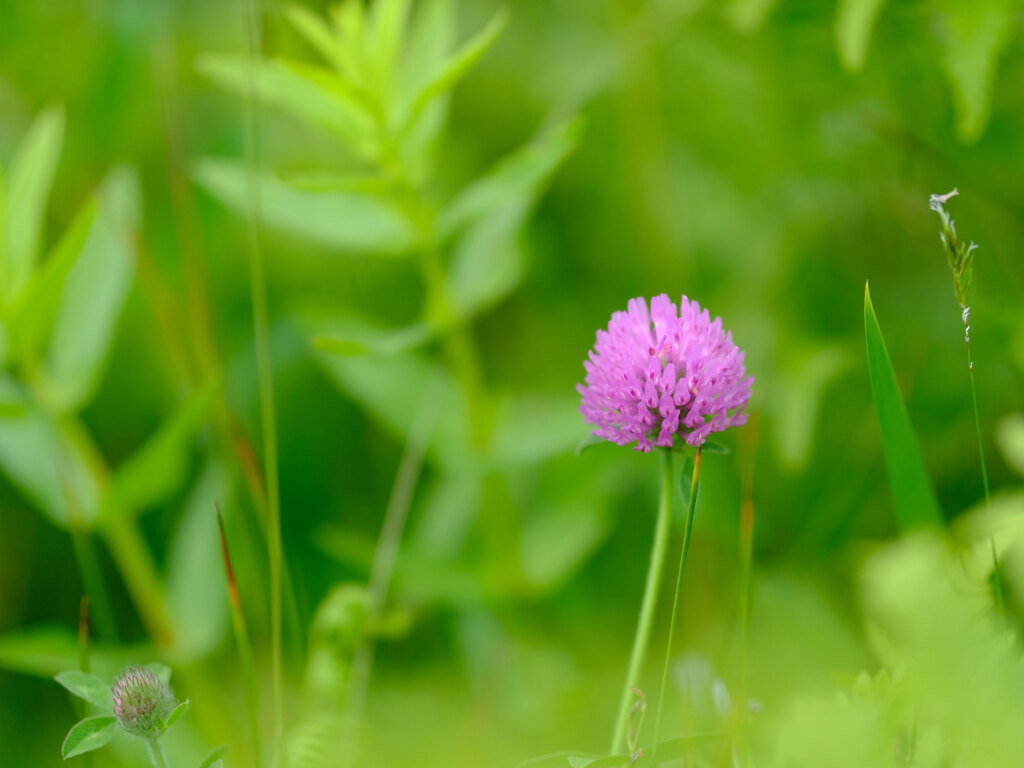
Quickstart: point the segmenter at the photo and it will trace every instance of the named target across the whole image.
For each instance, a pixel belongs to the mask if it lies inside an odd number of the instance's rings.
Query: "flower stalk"
[[[660,494],[655,532],[638,625],[632,648],[609,754],[619,754],[626,745],[626,735],[631,705],[648,646],[667,547],[671,522],[672,466],[671,452],[666,449],[659,451],[661,458],[661,475]]]
[[[957,235],[954,221],[944,207],[945,203],[960,193],[955,187],[951,192],[941,195],[932,194],[929,203],[930,208],[940,216],[941,222],[940,237],[953,276],[955,296],[960,306],[967,354],[968,369],[984,491],[986,504],[990,505],[990,494],[974,377],[973,362],[970,334],[970,315],[971,309],[968,303],[968,294],[973,275],[973,253],[978,247],[974,242],[964,243]]]
[[[671,655],[684,571],[686,565],[697,498],[702,451],[698,448],[694,462],[691,480],[687,515],[676,583],[662,674],[655,725],[653,754],[652,759],[656,766],[657,762],[661,725],[664,709],[664,700],[669,672]]]

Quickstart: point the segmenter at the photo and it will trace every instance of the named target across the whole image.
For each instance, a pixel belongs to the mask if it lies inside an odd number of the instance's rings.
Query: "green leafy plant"
[[[166,733],[189,709],[189,700],[177,702],[169,686],[170,670],[162,665],[124,669],[115,679],[112,688],[95,675],[75,670],[64,671],[56,675],[55,680],[73,694],[89,704],[100,713],[82,719],[69,730],[62,746],[62,753],[65,759],[101,748],[114,738],[118,729],[143,741],[155,768],[168,768],[160,740]]]

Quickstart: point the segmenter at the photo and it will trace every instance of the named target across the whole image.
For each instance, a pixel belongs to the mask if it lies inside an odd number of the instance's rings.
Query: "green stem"
[[[366,625],[371,627],[376,624],[382,614],[398,558],[403,532],[418,481],[435,418],[440,387],[436,373],[426,382],[422,398],[400,461],[386,510],[379,540],[373,557],[367,591]],[[364,638],[353,659],[346,699],[346,728],[342,733],[349,748],[349,763],[355,763],[358,748],[359,724],[363,712],[372,670],[374,647],[372,634]]]
[[[620,754],[624,746],[633,691],[637,684],[648,644],[667,547],[671,520],[672,472],[670,450],[660,451],[662,457],[660,498],[650,563],[645,586],[638,625],[631,653],[625,682],[621,696],[617,719],[609,753],[613,755]]]
[[[969,376],[973,408],[985,499],[987,508],[991,509],[990,491],[980,423],[980,417],[973,370],[973,362],[968,325],[965,329]],[[1005,617],[1005,611],[1003,599],[1003,588],[997,551],[993,537],[990,542],[991,546],[993,565],[992,580],[995,602],[999,615]]]
[[[156,738],[146,739],[146,742],[150,758],[155,768],[169,768],[163,752],[162,747]]]
[[[119,640],[113,609],[99,563],[94,540],[88,530],[78,524],[69,526],[75,553],[85,592],[92,607],[92,613],[99,636],[107,643],[117,644]]]
[[[155,644],[163,650],[173,645],[174,633],[167,615],[162,586],[155,563],[131,510],[117,509],[110,511],[99,527],[138,613]],[[88,469],[101,496],[109,484],[110,471],[103,456],[82,423],[73,414],[56,417],[58,427],[70,446]]]
[[[970,341],[968,336],[966,343],[967,347],[968,365],[977,440],[982,474],[984,492],[987,506],[990,505],[990,493],[985,455],[984,453],[979,411],[975,385]]]
[[[251,642],[244,613],[222,516],[218,506],[215,506],[227,587],[232,623],[241,671],[253,753],[253,764],[257,766],[262,765],[262,755],[259,722],[259,701],[256,671]]]
[[[664,706],[664,698],[667,685],[674,634],[684,572],[687,559],[698,492],[699,476],[702,451],[698,448],[694,463],[690,489],[688,508],[683,541],[676,583],[661,681],[655,725],[653,755],[653,764],[657,766],[658,747],[660,740],[660,732]]]
[[[257,175],[259,163],[259,132],[254,101],[255,87],[254,67],[259,48],[259,20],[255,0],[245,0],[245,23],[249,48],[249,72],[250,98],[246,99],[247,153],[247,194],[250,211],[249,240],[249,266],[261,420],[267,509],[267,536],[269,567],[272,671],[273,731],[275,748],[275,764],[285,764],[286,758],[283,747],[284,723],[283,691],[282,572],[283,557],[281,533],[277,438],[269,334],[268,304],[265,266],[260,249],[258,230],[260,215],[260,201]]]

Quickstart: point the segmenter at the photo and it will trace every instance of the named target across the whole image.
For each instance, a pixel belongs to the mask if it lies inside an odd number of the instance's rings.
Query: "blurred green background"
[[[996,442],[997,424],[1023,404],[1024,12],[1013,0],[897,2],[512,0],[501,36],[451,93],[446,124],[430,148],[412,150],[411,173],[437,208],[531,139],[538,172],[442,250],[442,269],[463,269],[467,307],[446,318],[417,264],[369,212],[334,213],[330,194],[377,197],[361,185],[351,145],[270,104],[253,107],[211,58],[246,54],[246,7],[235,1],[17,0],[0,4],[0,160],[12,212],[10,162],[37,113],[62,105],[65,136],[43,221],[41,253],[47,253],[96,189],[133,197],[140,208],[116,239],[130,261],[122,308],[103,291],[83,294],[84,306],[114,302],[109,344],[96,353],[95,387],[53,423],[75,422],[115,476],[160,429],[166,440],[121,488],[166,598],[172,641],[156,641],[106,535],[92,536],[118,637],[93,639],[96,670],[110,675],[124,663],[162,660],[175,668],[176,691],[193,709],[166,741],[173,764],[191,765],[217,743],[232,742],[226,765],[250,765],[249,734],[212,503],[222,506],[254,645],[264,725],[271,720],[267,570],[257,490],[262,449],[247,248],[254,234],[266,264],[286,563],[285,652],[287,722],[302,740],[312,704],[307,664],[319,642],[331,645],[342,668],[367,631],[378,635],[362,738],[364,765],[510,765],[551,750],[605,748],[634,630],[656,510],[657,460],[611,445],[573,454],[585,434],[574,389],[596,330],[632,296],[687,295],[725,319],[755,379],[751,424],[724,436],[732,454],[707,456],[681,613],[666,734],[710,728],[714,678],[733,688],[740,665],[737,636],[740,500],[748,493],[756,515],[749,693],[766,709],[808,684],[848,681],[872,665],[854,579],[867,549],[896,532],[863,352],[863,285],[867,281],[944,515],[952,520],[982,498],[960,317],[927,196],[959,187],[949,206],[964,238],[977,242],[971,333],[984,442],[993,490],[1019,483]],[[76,710],[49,675],[76,664],[82,549],[44,508],[67,506],[55,472],[27,484],[12,464],[61,460],[9,425],[21,412],[3,411],[0,425],[0,741],[7,766],[53,765]],[[365,584],[394,479],[419,408],[434,417],[386,610],[369,631],[342,609],[328,633],[313,617],[337,584]],[[413,349],[322,351],[312,339],[414,325],[423,320],[451,323]],[[259,4],[262,55],[320,62],[277,2]],[[285,191],[261,193],[261,227],[241,217],[245,160]],[[495,2],[458,2],[456,41],[468,40],[495,16]],[[652,699],[668,621],[664,598],[643,688]],[[125,740],[93,764],[142,765],[142,748]],[[4,392],[23,375],[12,363],[4,373]]]

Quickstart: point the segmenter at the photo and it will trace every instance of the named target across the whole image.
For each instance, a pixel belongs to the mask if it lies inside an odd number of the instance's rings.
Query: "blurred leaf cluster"
[[[595,331],[632,296],[686,293],[726,319],[756,380],[752,423],[727,439],[729,454],[706,456],[660,754],[699,765],[1003,766],[1019,753],[1021,596],[1024,592],[1021,421],[1024,331],[1020,310],[1024,199],[1024,37],[1015,0],[927,0],[575,2],[412,0],[331,3],[19,2],[0,3],[0,739],[11,765],[51,765],[69,725],[87,713],[49,678],[70,669],[109,679],[123,666],[159,660],[175,668],[176,690],[192,707],[165,741],[171,765],[197,765],[225,742],[224,765],[251,765],[270,737],[267,513],[247,252],[266,260],[280,451],[289,765],[512,765],[552,751],[542,764],[601,764],[640,597],[654,513],[655,462],[608,446],[572,454],[586,434],[573,390]],[[978,396],[994,499],[984,508],[958,327],[928,205],[929,193],[959,187],[957,217],[986,249],[957,255],[970,271]],[[240,661],[214,507],[218,505],[253,648],[254,674]],[[741,504],[755,516],[749,633],[742,630]],[[141,745],[115,738],[102,753],[110,765],[139,765]],[[666,637],[667,611],[659,610],[653,648]],[[868,316],[860,301],[869,277],[874,304]],[[252,728],[245,692],[259,697]],[[90,632],[79,628],[84,593]]]

